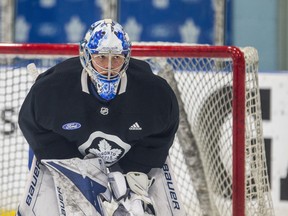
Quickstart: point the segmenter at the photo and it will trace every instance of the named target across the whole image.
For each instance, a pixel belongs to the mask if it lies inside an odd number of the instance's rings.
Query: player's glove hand
[[[113,194],[114,198],[118,203],[119,205],[113,214],[113,216],[155,216],[156,214],[155,210],[153,206],[153,200],[149,197],[148,192],[149,187],[151,186],[155,179],[149,179],[147,175],[143,173],[137,172],[130,172],[126,174],[126,182],[124,176],[119,172],[113,172],[109,174],[109,180]]]

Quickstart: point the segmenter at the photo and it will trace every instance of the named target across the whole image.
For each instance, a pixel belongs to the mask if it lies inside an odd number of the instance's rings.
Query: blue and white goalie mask
[[[128,34],[124,31],[122,26],[116,22],[106,18],[105,20],[101,20],[92,24],[83,41],[80,42],[80,60],[82,65],[89,75],[97,90],[97,92],[101,98],[107,101],[112,100],[116,96],[119,83],[120,83],[121,78],[127,69],[130,58],[131,48],[131,44],[129,40]]]

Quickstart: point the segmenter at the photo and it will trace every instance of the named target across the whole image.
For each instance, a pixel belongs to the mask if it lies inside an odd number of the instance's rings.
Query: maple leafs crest
[[[88,151],[91,153],[99,157],[100,157],[106,162],[110,163],[116,161],[121,153],[122,152],[121,149],[112,148],[110,144],[104,139],[100,141],[98,145],[99,146],[99,150],[95,148],[92,148]]]

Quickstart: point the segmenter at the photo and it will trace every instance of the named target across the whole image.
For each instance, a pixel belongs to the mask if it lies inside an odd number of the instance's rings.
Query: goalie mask
[[[124,31],[122,26],[116,22],[109,19],[101,20],[92,24],[85,36],[84,40],[80,42],[80,60],[82,65],[89,75],[97,90],[97,92],[101,98],[107,101],[111,100],[116,96],[119,83],[123,74],[127,69],[130,57],[131,48],[131,44],[129,40],[128,34]]]

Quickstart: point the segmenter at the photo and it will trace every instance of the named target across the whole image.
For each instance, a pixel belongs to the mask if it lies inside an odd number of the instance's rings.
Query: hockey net
[[[252,215],[274,215],[268,178],[262,129],[261,108],[257,74],[258,70],[258,53],[253,47],[242,48],[223,46],[206,46],[183,44],[145,43],[132,45],[132,56],[144,59],[149,62],[153,71],[167,80],[176,93],[180,109],[180,124],[174,144],[170,151],[170,155],[176,180],[187,215],[211,215],[220,216],[231,215],[235,216]],[[17,208],[19,197],[23,191],[28,170],[28,145],[22,135],[17,124],[18,111],[29,89],[33,83],[33,77],[27,72],[26,65],[34,62],[40,72],[67,58],[78,55],[78,46],[73,44],[0,44],[0,103],[1,119],[0,130],[1,134],[0,159],[0,208],[1,215],[7,215]]]

